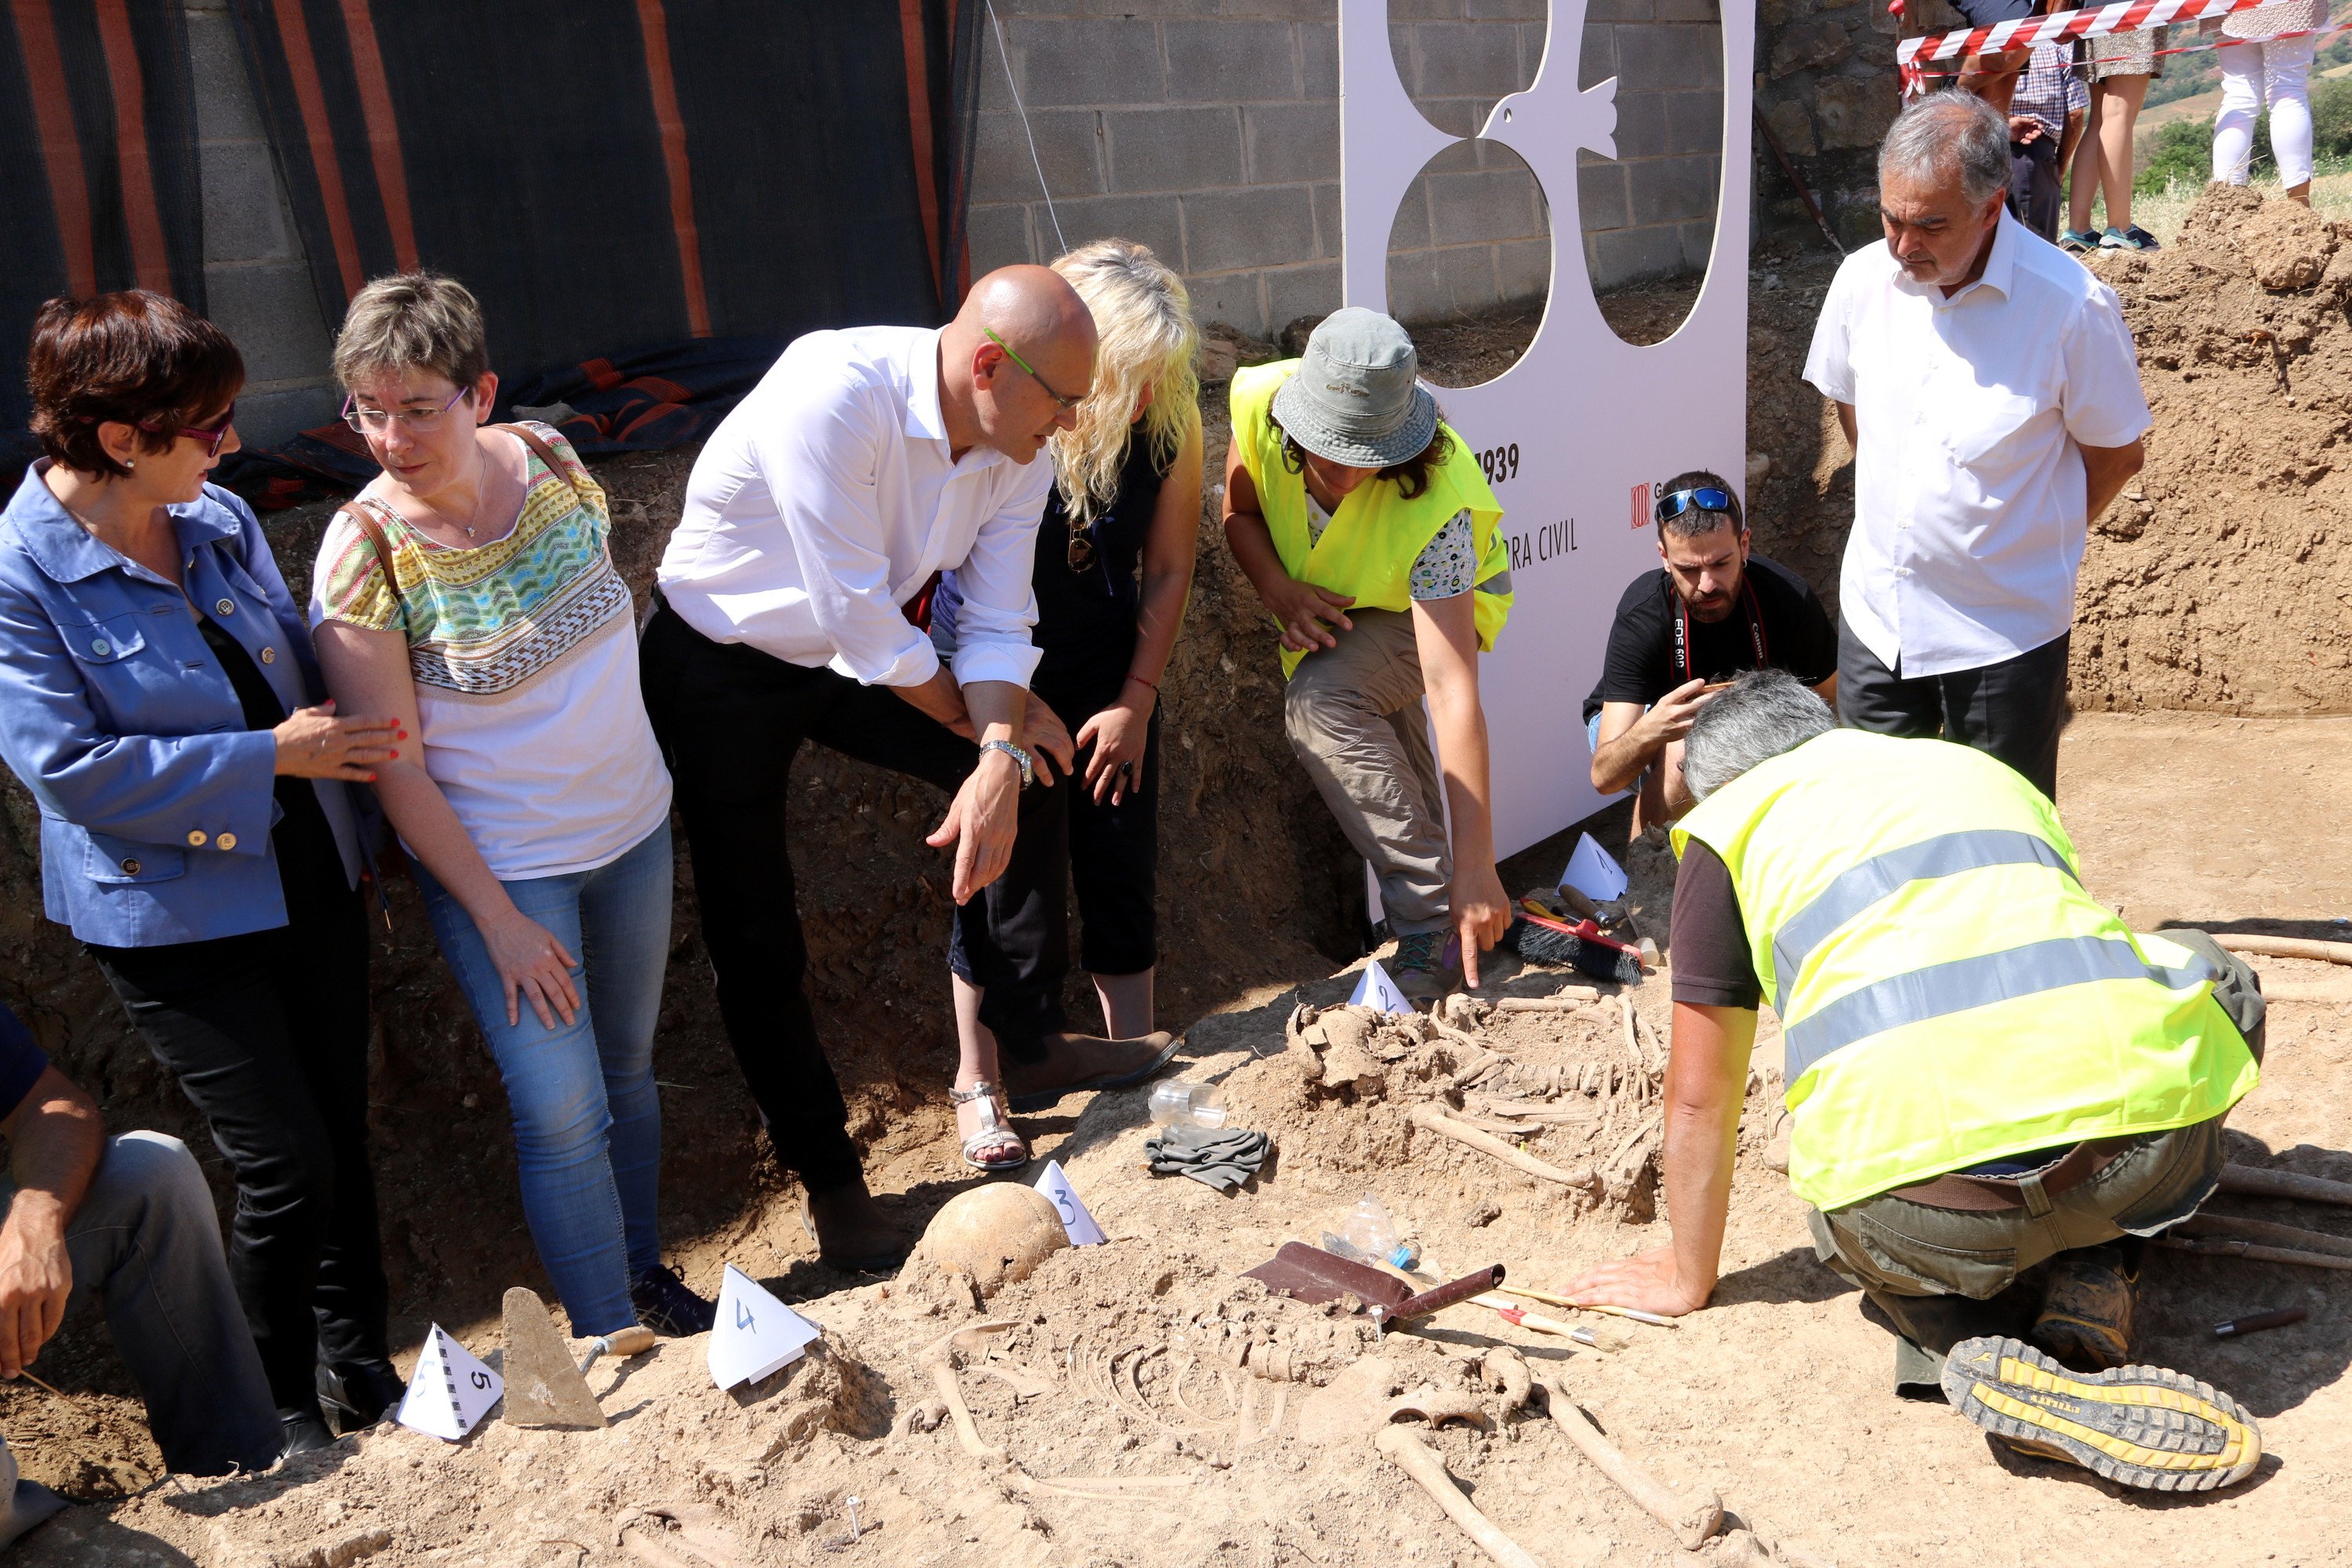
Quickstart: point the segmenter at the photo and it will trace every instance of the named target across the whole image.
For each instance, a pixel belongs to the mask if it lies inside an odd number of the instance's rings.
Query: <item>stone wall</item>
[[[1337,0],[997,0],[1004,47],[986,37],[971,232],[973,268],[1049,258],[1065,245],[1117,233],[1150,245],[1187,276],[1200,316],[1263,334],[1339,303]],[[1576,61],[1580,86],[1619,77],[1619,162],[1584,158],[1578,195],[1589,265],[1599,287],[1703,268],[1710,246],[1720,161],[1722,62],[1717,0],[1594,0]],[[1406,321],[1436,319],[1544,295],[1550,253],[1545,197],[1517,156],[1496,145],[1450,146],[1418,182],[1391,232],[1391,309]],[[1473,134],[1498,98],[1530,84],[1546,47],[1545,0],[1391,0],[1391,43],[1403,81],[1432,122],[1460,136]],[[1011,86],[1016,82],[1034,142],[1034,162]]]
[[[1759,0],[1754,102],[1847,247],[1878,237],[1874,150],[1900,107],[1894,50],[1900,37],[1966,25],[1942,0],[1908,0],[1904,18],[1889,14],[1883,0]],[[1819,243],[1819,231],[1759,136],[1756,157],[1757,233]]]

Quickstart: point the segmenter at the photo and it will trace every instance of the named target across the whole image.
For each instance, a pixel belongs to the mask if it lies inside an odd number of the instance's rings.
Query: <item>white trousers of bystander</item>
[[[2313,174],[2314,132],[2305,81],[2315,57],[2315,40],[2305,37],[2235,43],[2219,49],[2222,100],[2215,121],[2213,179],[2234,184],[2247,184],[2255,121],[2266,103],[2270,115],[2270,139],[2282,186],[2290,190],[2309,181]]]

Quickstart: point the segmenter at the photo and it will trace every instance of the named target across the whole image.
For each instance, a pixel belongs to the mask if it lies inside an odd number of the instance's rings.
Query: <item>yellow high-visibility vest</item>
[[[1451,519],[1466,509],[1471,513],[1478,562],[1474,605],[1480,649],[1490,652],[1512,605],[1507,542],[1498,528],[1502,510],[1467,445],[1441,424],[1452,439],[1446,462],[1430,471],[1428,489],[1408,500],[1393,480],[1370,479],[1345,497],[1318,542],[1310,533],[1304,474],[1287,468],[1269,413],[1274,394],[1302,363],[1293,360],[1236,371],[1230,388],[1231,426],[1284,568],[1292,577],[1352,598],[1358,607],[1401,611],[1411,608],[1410,572],[1422,552]],[[1287,679],[1305,653],[1285,648],[1282,664]]]
[[[1820,736],[1721,786],[1673,829],[1678,857],[1693,837],[1711,847],[1729,869],[1758,974],[1784,1026],[1786,1102],[1793,1117],[1790,1180],[1798,1195],[1824,1210],[1986,1161],[2100,1138],[2180,1128],[2220,1115],[2252,1089],[2260,1075],[2247,1045],[2211,992],[2216,974],[2202,956],[2158,936],[2136,934],[2081,887],[2076,855],[2049,800],[2004,763],[1966,746],[1841,730]]]

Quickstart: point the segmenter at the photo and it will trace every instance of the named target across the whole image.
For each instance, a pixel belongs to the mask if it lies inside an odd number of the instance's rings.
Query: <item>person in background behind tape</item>
[[[44,451],[0,518],[0,751],[39,806],[45,911],[80,938],[146,1045],[196,1106],[236,1182],[228,1263],[292,1450],[332,1443],[320,1399],[322,1373],[346,1431],[373,1424],[403,1388],[390,1360],[376,1201],[368,1155],[369,948],[359,884],[367,851],[353,791],[402,752],[405,736],[387,709],[338,710],[321,685],[308,631],[257,519],[243,500],[207,480],[222,456],[238,450],[234,402],[245,381],[242,356],[220,330],[168,297],[131,290],[42,306],[29,358],[34,431]]]
[[[1044,804],[1038,789],[1068,787],[1072,742],[1047,703],[1031,701],[1034,550],[1053,464],[1036,461],[1054,432],[1072,428],[1093,383],[1097,334],[1083,300],[1047,268],[1004,267],[975,281],[953,321],[940,328],[875,327],[813,332],[797,340],[713,434],[696,460],[644,640],[646,700],[675,775],[721,1015],[780,1162],[802,1178],[804,1219],[827,1265],[856,1269],[895,1267],[911,1244],[869,1192],[804,984],[809,954],[798,911],[786,808],[791,769],[803,742],[931,784],[950,795],[944,819],[927,842],[953,855],[949,881],[974,986],[983,992],[1019,979],[993,939],[980,892],[1004,872],[1019,830]],[[1153,1071],[1169,1040],[1110,1041],[1067,1034],[1047,1039],[1046,1058],[1020,1087],[1045,1093],[1109,1086]],[[961,591],[956,655],[942,662],[923,627],[938,574],[952,568]],[[869,903],[895,890],[853,885],[827,896]]]
[[[105,1313],[116,1349],[146,1405],[152,1432],[169,1471],[205,1476],[267,1469],[278,1458],[284,1438],[266,1377],[230,1279],[209,1190],[193,1154],[180,1139],[141,1130],[108,1138],[97,1103],[52,1064],[15,1013],[0,1005],[0,1130],[11,1156],[0,1194],[0,1379],[14,1379],[32,1363],[66,1320],[95,1304]],[[0,1441],[0,1548],[66,1504],[44,1487],[16,1479],[14,1459]]]
[[[639,693],[632,597],[609,556],[606,500],[562,436],[547,426],[489,426],[498,384],[475,297],[447,277],[414,272],[373,280],[353,297],[337,339],[333,368],[348,393],[343,416],[384,469],[326,529],[312,577],[315,636],[329,684],[345,701],[398,714],[420,742],[380,773],[375,791],[407,851],[439,947],[488,1044],[508,1094],[525,1219],[577,1337],[607,1335],[639,1324],[673,1336],[708,1331],[714,1309],[661,1263],[657,1203],[662,1117],[652,1060],[671,932],[670,786]]]
[[[1843,263],[1822,305],[1803,377],[1832,401],[1855,458],[1856,513],[1843,557],[1840,595],[1839,717],[1854,727],[1895,735],[1942,736],[1990,752],[2054,798],[2076,576],[2088,529],[2145,461],[2142,437],[2152,424],[2116,292],[2007,215],[2010,129],[2002,117],[1969,95],[1939,92],[1907,105],[1881,144],[1878,182],[1885,245],[1858,249]]]
[[[1371,864],[1396,944],[1391,978],[1413,1003],[1435,1002],[1465,977],[1477,984],[1476,953],[1497,942],[1511,918],[1493,856],[1486,723],[1480,698],[1476,655],[1491,648],[1512,604],[1507,546],[1498,526],[1502,511],[1469,448],[1443,422],[1433,395],[1416,384],[1417,354],[1403,328],[1385,315],[1350,307],[1323,320],[1299,359],[1241,370],[1233,377],[1224,527],[1234,558],[1280,628],[1288,740],[1353,847]]]
[[[2115,32],[2081,40],[2084,73],[2090,84],[2085,130],[2074,164],[2069,196],[2069,228],[2063,238],[2069,250],[2106,249],[2153,250],[2162,248],[2155,237],[2132,220],[2136,122],[2151,82],[2162,74],[2163,60],[2158,52],[2168,29],[2160,26]],[[2106,226],[2103,234],[2091,230],[2094,200],[2104,195]]]
[[[2328,8],[2324,0],[2275,0],[2267,4],[2199,24],[2200,32],[2218,32],[2227,40],[2217,49],[2223,97],[2214,122],[2212,180],[2242,186],[2249,182],[2254,125],[2267,105],[2269,139],[2284,195],[2308,207],[2315,137],[2306,82],[2319,40],[2314,37],[2281,37],[2281,34],[2318,29],[2327,25]]]
[[[2028,67],[2019,80],[2010,109],[2011,169],[2011,211],[2039,237],[2056,243],[2063,207],[2063,177],[2083,132],[2088,103],[2088,90],[2072,63],[2074,43],[2041,44],[2032,50]],[[2068,248],[2086,248],[2077,243]]]
[[[1573,1300],[1680,1316],[1704,1308],[1717,1286],[1758,1010],[1768,998],[1781,1024],[1790,1188],[1805,1204],[1818,1258],[1863,1291],[1895,1328],[1897,1394],[1937,1397],[2019,1450],[2079,1464],[2127,1487],[2202,1491],[2244,1479],[2261,1458],[2260,1431],[2235,1404],[2184,1375],[2133,1362],[2134,1296],[2145,1240],[2191,1216],[2218,1185],[2224,1160],[2223,1118],[2258,1082],[2265,1009],[2254,972],[2200,931],[2137,934],[2083,886],[2075,850],[2047,796],[1972,749],[1838,729],[1829,710],[1785,671],[1745,674],[1699,715],[1686,742],[1685,773],[1697,804],[1675,829],[1673,1011],[1662,1163],[1670,1243],[1594,1268],[1567,1288]]]
[[[1583,705],[1594,789],[1608,795],[1638,785],[1633,835],[1679,816],[1691,804],[1682,778],[1682,739],[1714,689],[1740,670],[1779,667],[1794,672],[1828,702],[1835,702],[1837,645],[1827,614],[1805,580],[1769,559],[1753,554],[1742,504],[1725,479],[1710,470],[1690,470],[1659,486],[1654,511],[1663,567],[1637,577],[1622,596],[1612,625],[1601,675]]]
[[[1005,873],[982,892],[994,937],[1020,973],[1017,983],[980,989],[958,924],[950,942],[961,1058],[955,1087],[966,1164],[990,1171],[1025,1163],[1028,1149],[995,1111],[1042,1110],[1061,1096],[1023,1082],[1046,1065],[1047,1040],[1067,1034],[1062,996],[1069,968],[1068,909],[1074,890],[1082,922],[1082,954],[1111,1037],[1135,1040],[1153,1034],[1160,684],[1180,632],[1194,571],[1201,508],[1202,436],[1195,368],[1199,340],[1183,282],[1142,245],[1114,237],[1082,246],[1052,263],[1087,304],[1100,337],[1093,395],[1078,408],[1076,427],[1052,437],[1055,486],[1046,500],[1031,578],[1040,615],[1032,637],[1041,653],[1030,700],[1048,705],[1074,736],[1082,758],[1068,787],[1046,791],[1017,837]],[[934,604],[933,641],[951,658],[961,595],[956,573],[946,574]],[[997,1082],[1001,1047],[1007,1079]]]
[[[2012,96],[2029,65],[2030,50],[2021,47],[1961,57],[1954,87],[1981,99],[2003,117],[2011,113]],[[1950,0],[1971,29],[1988,28],[2004,22],[2023,20],[2063,5],[2066,0]]]

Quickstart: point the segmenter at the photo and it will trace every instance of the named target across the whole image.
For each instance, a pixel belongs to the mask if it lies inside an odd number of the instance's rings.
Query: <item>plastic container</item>
[[[1418,1247],[1402,1236],[1393,1217],[1378,1197],[1367,1194],[1341,1219],[1337,1231],[1326,1229],[1319,1239],[1324,1249],[1352,1260],[1410,1269],[1419,1261]]]
[[[1225,1125],[1228,1112],[1222,1089],[1213,1084],[1181,1081],[1157,1083],[1150,1092],[1149,1106],[1150,1121],[1157,1125],[1178,1125],[1216,1130]]]

